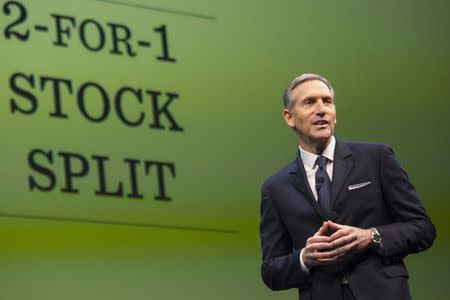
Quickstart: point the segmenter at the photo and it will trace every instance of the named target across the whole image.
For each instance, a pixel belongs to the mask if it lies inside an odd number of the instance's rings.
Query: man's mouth
[[[316,120],[318,121],[314,121],[313,124],[314,125],[320,125],[318,126],[322,125],[326,125],[330,123],[326,120]]]

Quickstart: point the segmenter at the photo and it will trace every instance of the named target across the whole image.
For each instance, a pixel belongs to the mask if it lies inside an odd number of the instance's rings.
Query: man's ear
[[[289,110],[285,109],[283,111],[283,117],[287,125],[292,128],[296,128],[295,127],[294,115],[289,112]]]

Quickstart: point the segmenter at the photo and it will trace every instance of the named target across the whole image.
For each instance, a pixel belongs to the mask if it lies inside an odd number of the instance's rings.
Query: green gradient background
[[[450,291],[447,282],[450,278],[449,185],[450,41],[448,37],[450,5],[449,1],[255,1],[134,1],[128,2],[216,16],[215,21],[91,1],[24,1],[29,17],[27,24],[51,24],[50,12],[76,16],[78,23],[84,18],[93,18],[103,24],[109,21],[125,24],[132,29],[136,37],[147,37],[157,44],[159,37],[151,30],[164,23],[168,27],[170,51],[178,59],[175,64],[157,62],[158,48],[144,49],[134,58],[85,51],[74,34],[69,48],[53,48],[51,34],[32,32],[30,40],[25,43],[0,37],[1,148],[0,213],[8,213],[229,229],[239,232],[234,234],[22,219],[0,217],[0,299],[296,299],[297,291],[271,292],[260,280],[259,209],[259,187],[266,178],[295,156],[296,138],[281,119],[281,93],[294,76],[304,72],[320,72],[332,82],[337,93],[338,122],[336,135],[344,139],[383,142],[391,145],[410,176],[437,228],[438,238],[431,250],[407,258],[413,299],[446,299]],[[110,93],[125,85],[180,93],[180,100],[173,104],[173,111],[185,129],[184,133],[124,127],[114,115],[102,124],[88,123],[78,114],[73,96],[64,95],[64,108],[71,117],[67,120],[48,118],[52,100],[48,90],[36,93],[40,100],[38,112],[31,116],[10,113],[9,98],[13,96],[8,84],[10,75],[19,72],[70,78],[75,86],[89,80],[101,83]],[[176,162],[177,178],[168,181],[169,193],[174,199],[171,203],[153,201],[154,178],[141,175],[139,183],[145,196],[144,200],[92,196],[96,185],[96,173],[92,171],[85,179],[76,181],[80,194],[28,192],[27,179],[30,172],[26,159],[28,152],[35,147],[60,151],[107,155],[112,159],[107,173],[111,184],[123,179],[127,190],[127,168],[121,161],[125,157]],[[0,19],[1,30],[14,19],[2,13]],[[62,163],[56,159],[55,168],[61,181]]]

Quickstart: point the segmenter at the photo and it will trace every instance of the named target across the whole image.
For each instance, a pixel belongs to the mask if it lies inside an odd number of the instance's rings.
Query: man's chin
[[[312,139],[317,141],[320,142],[325,142],[329,140],[331,138],[332,134],[329,132],[327,133],[323,133],[312,136]]]

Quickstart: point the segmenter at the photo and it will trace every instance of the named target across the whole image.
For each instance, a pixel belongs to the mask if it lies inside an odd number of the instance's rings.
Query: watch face
[[[374,243],[379,244],[381,241],[381,236],[378,231],[374,228],[372,228],[372,240]]]
[[[375,243],[380,243],[381,241],[381,237],[379,235],[375,235],[373,239]]]

